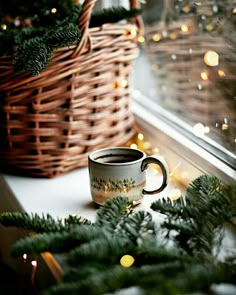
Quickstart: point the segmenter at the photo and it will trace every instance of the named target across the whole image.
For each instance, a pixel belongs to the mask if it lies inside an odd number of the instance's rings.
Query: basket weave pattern
[[[32,77],[25,73],[14,73],[12,66],[12,56],[0,56],[0,167],[9,169],[34,176],[53,177],[67,172],[76,168],[86,166],[88,154],[95,149],[110,146],[124,145],[134,134],[134,120],[130,110],[129,93],[129,79],[132,63],[138,54],[137,37],[132,32],[137,31],[137,26],[129,23],[109,24],[89,29],[88,25],[92,8],[96,1],[86,1],[83,5],[80,27],[82,32],[82,39],[79,45],[74,45],[56,50],[47,68],[38,76]]]

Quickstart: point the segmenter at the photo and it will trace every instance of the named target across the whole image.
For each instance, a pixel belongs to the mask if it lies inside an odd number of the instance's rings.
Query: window
[[[158,1],[154,0],[149,0],[142,5],[145,28],[145,41],[141,46],[141,53],[136,63],[134,73],[134,99],[155,115],[161,118],[185,136],[206,150],[232,169],[236,170],[236,78],[235,74],[236,64],[236,37],[235,33],[236,1],[226,0],[211,1],[169,0]]]

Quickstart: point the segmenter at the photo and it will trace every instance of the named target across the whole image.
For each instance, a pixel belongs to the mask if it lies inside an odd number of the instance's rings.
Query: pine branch
[[[96,225],[100,226],[107,230],[107,231],[112,232],[118,231],[120,227],[120,223],[122,223],[123,219],[126,219],[133,211],[135,207],[135,206],[134,202],[129,201],[128,198],[118,197],[117,198],[108,200],[103,206],[98,209],[96,216]]]
[[[63,26],[59,25],[54,28],[44,35],[43,40],[45,44],[53,49],[53,50],[62,47],[69,46],[76,42],[79,42],[81,37],[81,32],[79,28],[74,24],[72,23],[68,23]]]
[[[197,253],[199,249],[207,253],[211,253],[215,245],[215,234],[216,230],[220,231],[225,222],[231,222],[232,218],[236,216],[235,193],[232,188],[223,185],[220,180],[215,177],[211,177],[207,175],[203,175],[193,181],[187,189],[185,198],[186,206],[180,199],[172,205],[170,201],[163,202],[163,204],[157,202],[153,203],[151,208],[156,211],[160,210],[161,214],[167,212],[167,220],[162,224],[162,228],[176,232],[175,239],[179,246],[193,254],[193,252]]]
[[[120,228],[115,230],[115,233],[119,232],[121,235],[127,238],[135,244],[138,245],[142,245],[145,240],[150,238],[151,237],[156,235],[156,232],[153,220],[151,215],[149,212],[139,211],[133,214],[129,215],[127,219],[123,220],[124,221],[120,223]]]
[[[62,282],[61,284],[48,289],[43,295],[62,294],[80,294],[99,295],[114,291],[121,288],[121,286],[126,287],[132,286],[135,282],[136,275],[134,275],[135,269],[131,268],[132,269],[126,269],[118,265],[112,267],[108,267],[107,269],[102,272],[96,272],[95,274],[88,277],[82,280],[77,280],[73,282]]]
[[[123,238],[120,236],[114,236],[106,234],[100,238],[97,238],[81,245],[81,246],[77,247],[68,253],[68,263],[73,266],[84,263],[88,263],[89,261],[93,262],[94,261],[102,263],[118,263],[120,258],[124,255],[130,252],[133,246],[128,239]]]
[[[0,224],[4,225],[5,226],[14,226],[20,228],[27,229],[37,233],[61,231],[65,229],[65,227],[63,224],[62,220],[58,219],[56,220],[54,219],[48,214],[45,216],[40,217],[38,214],[30,214],[23,212],[8,212],[0,214]]]
[[[90,21],[90,27],[97,27],[101,26],[106,23],[113,23],[118,22],[122,20],[132,18],[140,14],[141,14],[141,10],[136,8],[131,8],[133,9],[128,10],[121,6],[117,6],[119,7],[113,7],[104,9],[98,12],[92,14]]]
[[[26,40],[18,47],[17,52],[16,58],[14,59],[13,64],[15,71],[21,71],[25,70],[33,76],[38,75],[42,70],[46,68],[49,63],[52,56],[54,49],[58,48],[71,45],[75,42],[80,40],[81,33],[77,26],[73,24],[69,23],[63,27],[59,26],[45,34],[41,37],[37,37]]]
[[[74,216],[70,215],[64,219],[58,219],[60,218],[55,219],[49,214],[40,216],[36,213],[37,214],[29,214],[25,212],[6,212],[1,214],[0,215],[0,224],[7,226],[14,226],[20,228],[26,229],[36,233],[60,232],[69,230],[73,225],[90,224],[92,223],[90,221],[79,216]]]
[[[22,45],[18,47],[17,51],[17,55],[13,62],[13,66],[15,71],[18,72],[25,70],[31,74],[33,76],[35,76],[39,74],[48,64],[52,56],[52,48],[51,48],[47,46],[42,42],[42,38],[36,37],[25,41]]]
[[[88,225],[78,225],[67,231],[58,232],[52,233],[47,233],[36,235],[37,236],[23,238],[16,242],[12,248],[12,254],[15,256],[19,256],[24,253],[33,254],[38,254],[47,251],[54,253],[60,253],[71,250],[81,244],[96,238],[100,238],[103,237],[104,233],[102,229],[94,226]]]

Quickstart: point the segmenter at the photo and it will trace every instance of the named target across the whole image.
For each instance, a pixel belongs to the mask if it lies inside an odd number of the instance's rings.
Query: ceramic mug
[[[106,148],[94,151],[88,157],[89,166],[90,188],[93,201],[97,204],[102,205],[107,200],[119,196],[127,197],[132,201],[139,203],[145,194],[155,194],[160,192],[167,186],[169,173],[168,165],[165,160],[154,155],[150,156],[146,156],[144,152],[140,150],[123,147],[113,147],[111,148]],[[146,176],[145,170],[150,163],[158,165],[161,169],[163,177],[162,180],[162,184],[155,190],[145,190]]]

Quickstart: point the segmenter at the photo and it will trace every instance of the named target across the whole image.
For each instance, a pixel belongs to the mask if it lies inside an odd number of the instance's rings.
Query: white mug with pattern
[[[99,205],[103,205],[106,200],[119,196],[127,197],[136,203],[140,203],[145,194],[155,194],[160,192],[167,186],[168,182],[169,171],[168,166],[165,160],[155,155],[147,156],[143,151],[126,147],[113,147],[97,150],[91,153],[88,158],[89,166],[90,188],[92,197],[94,202]],[[145,171],[149,164],[156,164],[161,168],[162,176],[162,183],[156,190],[149,190],[145,189],[146,179],[146,175]]]

